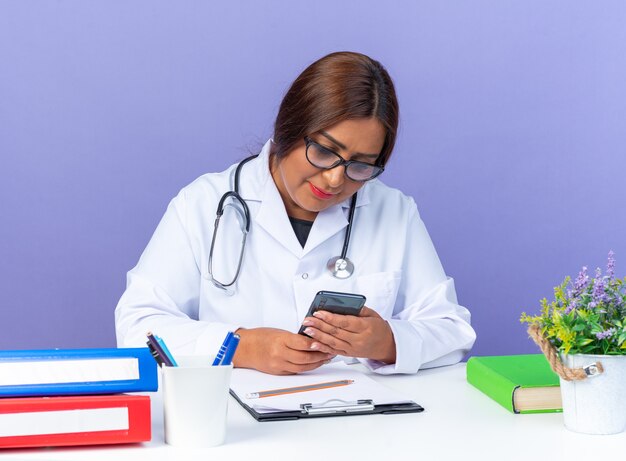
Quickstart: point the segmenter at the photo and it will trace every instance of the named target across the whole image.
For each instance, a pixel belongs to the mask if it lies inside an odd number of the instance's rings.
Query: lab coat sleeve
[[[387,364],[371,360],[361,360],[364,364],[379,374],[414,373],[419,369],[453,364],[459,362],[471,348],[477,336],[470,324],[470,313],[466,308],[458,304],[453,279],[446,276],[432,242],[411,198],[412,205],[408,222],[400,285],[392,317],[388,322],[393,332],[396,348],[396,364]]]
[[[138,263],[127,275],[127,287],[115,310],[116,331],[118,347],[137,347],[146,345],[146,333],[150,331],[162,337],[173,354],[187,355],[202,354],[215,354],[227,332],[236,330],[240,326],[213,322],[199,321],[198,316],[201,272],[199,266],[200,258],[195,256],[186,228],[187,208],[184,189],[177,197],[173,199]]]

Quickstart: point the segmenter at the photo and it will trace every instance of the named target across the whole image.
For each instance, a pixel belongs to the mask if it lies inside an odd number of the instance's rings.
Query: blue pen
[[[227,349],[222,360],[221,365],[230,365],[233,357],[238,346],[240,339],[240,335],[234,334],[230,340],[228,344]]]
[[[157,342],[158,342],[162,349],[164,353],[169,359],[171,363],[171,366],[177,367],[178,366],[173,356],[167,347],[165,343],[159,336],[155,335],[154,335]]]
[[[221,362],[227,349],[229,343],[234,334],[232,331],[229,331],[226,336],[214,360],[212,365],[215,366],[219,365]]]

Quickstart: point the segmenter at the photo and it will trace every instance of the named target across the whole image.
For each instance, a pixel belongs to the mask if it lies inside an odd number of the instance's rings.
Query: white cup
[[[222,444],[225,440],[230,381],[233,365],[227,365],[212,366],[213,357],[203,356],[194,356],[180,357],[176,356],[178,367],[163,366],[163,389],[165,442],[171,445],[183,447],[210,447]]]

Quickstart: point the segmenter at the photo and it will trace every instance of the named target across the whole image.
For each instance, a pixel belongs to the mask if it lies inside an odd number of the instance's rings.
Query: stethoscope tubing
[[[234,177],[234,189],[223,194],[218,204],[214,226],[214,231],[209,254],[208,269],[211,280],[215,286],[225,290],[235,284],[239,276],[243,260],[246,238],[250,230],[251,220],[249,207],[245,201],[239,194],[240,174],[243,166],[250,161],[258,157],[258,154],[247,157],[236,166]],[[213,253],[220,219],[223,214],[225,201],[231,197],[242,205],[245,223],[245,228],[243,231],[242,244],[237,271],[232,282],[224,284],[216,280],[213,276],[212,267]],[[357,193],[355,193],[351,199],[347,226],[340,258],[335,257],[330,259],[328,268],[331,266],[330,261],[343,261],[352,266],[352,268],[346,277],[339,277],[335,270],[328,269],[334,277],[341,278],[346,278],[353,274],[353,265],[347,257],[357,199]]]
[[[352,225],[353,223],[353,219],[355,211],[357,198],[357,192],[352,197],[349,212],[347,229],[341,254],[341,259],[346,259],[348,249],[350,241]]]

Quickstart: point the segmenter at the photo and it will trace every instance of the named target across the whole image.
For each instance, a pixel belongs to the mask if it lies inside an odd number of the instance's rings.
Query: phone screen
[[[353,315],[358,316],[366,301],[365,296],[358,294],[347,293],[327,291],[319,291],[316,295],[305,317],[310,317],[318,310],[324,310],[333,313],[345,315]],[[301,326],[298,333],[306,336],[303,331],[307,327]]]

